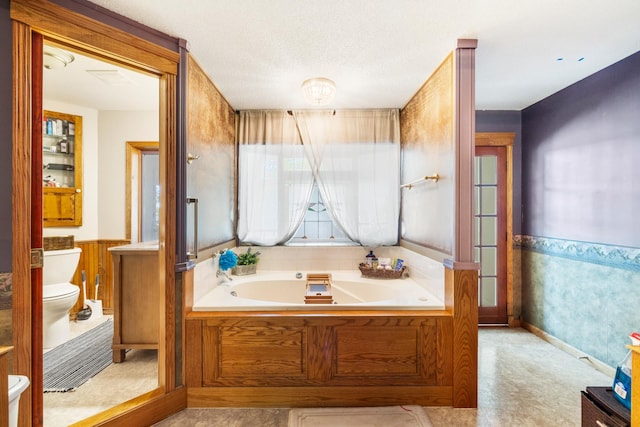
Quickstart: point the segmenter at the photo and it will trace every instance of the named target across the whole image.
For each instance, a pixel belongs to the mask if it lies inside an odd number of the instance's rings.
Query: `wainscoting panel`
[[[94,241],[76,241],[75,246],[82,249],[78,267],[71,282],[80,287],[80,295],[76,303],[70,312],[72,319],[76,317],[78,311],[82,310],[83,306],[83,301],[82,272],[84,269],[86,276],[86,282],[87,299],[95,299],[95,292],[96,276],[99,275],[99,280],[100,284],[98,292],[98,299],[103,300],[103,308],[104,314],[113,314],[113,271],[111,255],[108,249],[111,247],[129,244],[130,240],[96,240]]]
[[[640,249],[593,243],[527,236],[518,236],[514,242],[521,248],[522,279],[522,313],[524,321],[567,344],[613,367],[622,360],[627,351],[626,345],[631,344],[627,336],[638,328],[638,307],[640,303]]]

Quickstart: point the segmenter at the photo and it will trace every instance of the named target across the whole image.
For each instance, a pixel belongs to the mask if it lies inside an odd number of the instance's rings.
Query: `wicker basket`
[[[52,250],[73,249],[74,247],[74,238],[73,234],[68,236],[61,236],[43,237],[43,249],[46,251]]]
[[[360,271],[364,277],[372,278],[389,279],[401,279],[405,270],[405,266],[398,270],[375,269],[362,262],[359,266]]]

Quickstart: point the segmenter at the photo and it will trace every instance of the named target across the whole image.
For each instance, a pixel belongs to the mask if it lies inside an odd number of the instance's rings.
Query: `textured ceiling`
[[[640,0],[446,0],[182,0],[93,0],[94,3],[173,36],[188,40],[190,51],[235,109],[288,109],[309,108],[301,98],[300,83],[307,78],[320,76],[335,80],[338,93],[329,108],[376,108],[403,107],[461,38],[478,38],[476,54],[476,109],[520,110],[585,77],[640,50]]]

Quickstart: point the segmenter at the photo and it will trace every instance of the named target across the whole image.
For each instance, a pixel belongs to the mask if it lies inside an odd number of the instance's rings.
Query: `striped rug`
[[[96,327],[61,345],[45,353],[43,357],[44,373],[44,392],[62,392],[73,391],[112,363],[112,342],[114,325],[112,321],[108,320]]]

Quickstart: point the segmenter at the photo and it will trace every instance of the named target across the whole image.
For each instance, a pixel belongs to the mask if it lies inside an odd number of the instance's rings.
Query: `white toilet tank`
[[[81,248],[75,248],[71,249],[56,250],[48,251],[44,251],[43,278],[43,286],[62,283],[69,283],[73,276],[78,265],[80,255],[82,251]]]

